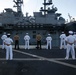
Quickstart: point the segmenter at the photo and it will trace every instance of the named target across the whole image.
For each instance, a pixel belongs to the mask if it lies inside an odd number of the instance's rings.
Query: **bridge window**
[[[36,31],[33,31],[33,33],[36,33]]]

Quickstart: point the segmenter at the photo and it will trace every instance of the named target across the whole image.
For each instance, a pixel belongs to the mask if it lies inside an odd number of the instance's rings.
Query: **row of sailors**
[[[5,47],[6,51],[6,60],[10,59],[11,61],[13,59],[13,55],[12,46],[13,41],[11,37],[10,39],[10,34],[5,35],[7,34],[5,33],[4,33],[1,38],[3,40],[2,49],[4,49]],[[29,49],[29,43],[30,37],[27,32],[25,36],[24,35],[25,45],[25,49]],[[40,34],[38,33],[37,37],[36,35],[37,44],[37,48],[39,48],[39,45],[41,50],[41,38],[42,38]],[[19,49],[19,37],[17,34],[14,36],[15,44],[15,50],[17,45],[18,47],[17,49]],[[50,45],[50,50],[51,48],[51,41],[52,39],[49,33],[47,39],[46,37],[47,43],[47,50],[48,48],[49,43]]]
[[[60,48],[61,50],[64,44],[64,50],[66,47],[66,55],[65,59],[68,59],[69,57],[69,53],[71,50],[72,58],[75,59],[75,55],[74,44],[76,41],[76,37],[73,37],[76,35],[73,36],[72,34],[74,33],[71,31],[69,31],[69,36],[66,37],[66,36],[63,31],[62,34],[60,36],[61,41],[60,46]],[[10,58],[11,61],[13,59],[12,46],[13,41],[10,37],[10,34],[5,35],[7,34],[5,32],[4,34],[1,38],[3,41],[2,49],[4,49],[5,47],[6,51],[6,59],[8,60]],[[26,48],[29,49],[29,43],[30,37],[27,32],[25,36],[24,35],[25,45],[25,50]],[[48,36],[46,38],[47,44],[46,48],[48,49],[49,45],[51,50],[51,44],[52,38],[49,33]],[[41,49],[41,36],[39,33],[36,37],[37,41],[37,47],[39,47],[39,44]],[[18,50],[19,48],[19,39],[18,41],[19,37],[17,34],[14,38],[15,38],[15,49],[17,44],[18,46]],[[65,44],[66,42],[67,44],[68,45]],[[9,57],[9,56],[10,56],[11,57]]]
[[[60,36],[60,49],[64,48],[65,50],[66,48],[66,37],[67,37],[65,33],[63,31],[62,34]],[[69,35],[70,34],[76,38],[76,32],[74,32],[74,35],[72,31],[69,31]],[[76,46],[76,41],[74,44],[75,48]]]
[[[71,51],[72,59],[75,59],[75,52],[74,48],[76,45],[76,32],[73,36],[73,31],[69,31],[69,36],[66,36],[64,32],[62,32],[62,34],[60,36],[61,41],[60,44],[60,49],[64,48],[65,50],[66,48],[66,55],[65,59],[68,59],[69,58],[69,54]]]
[[[29,43],[30,37],[27,32],[25,36],[24,35],[25,45],[25,49],[29,49]],[[42,48],[41,47],[41,42],[42,37],[39,32],[36,37],[37,43],[37,47]],[[50,35],[49,33],[47,38],[46,36],[47,45],[46,49],[47,47],[47,50],[49,45],[51,50],[51,45],[52,37]],[[15,43],[15,50],[17,45],[18,46],[17,49],[19,49],[19,37],[17,33],[16,34],[14,37]],[[6,35],[6,33],[4,33],[1,38],[3,40],[2,49],[6,48],[5,47],[4,42],[8,35],[11,35],[9,34]],[[40,46],[40,47],[39,47],[39,46]]]

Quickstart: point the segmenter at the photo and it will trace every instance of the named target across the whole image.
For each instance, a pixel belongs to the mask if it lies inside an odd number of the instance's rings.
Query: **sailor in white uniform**
[[[12,46],[13,40],[10,38],[10,34],[7,34],[7,37],[4,41],[5,46],[6,44],[6,60],[10,59],[11,61],[13,59],[13,55]]]
[[[2,47],[3,50],[5,48],[4,41],[7,37],[6,33],[5,31],[1,38],[3,42]]]
[[[47,37],[46,36],[47,44],[46,49],[47,47],[47,50],[49,45],[51,50],[51,45],[52,37],[50,35],[49,33]]]
[[[25,36],[24,35],[25,45],[25,49],[29,49],[29,43],[30,37],[27,32]]]
[[[62,32],[62,34],[60,36],[60,49],[64,48],[65,50],[66,46],[65,41],[66,36],[64,32]]]
[[[76,38],[76,33],[75,31],[73,36]],[[75,41],[74,46],[76,49],[76,43]]]
[[[65,59],[68,59],[69,58],[69,54],[71,51],[72,59],[75,59],[75,55],[74,44],[76,41],[75,37],[73,36],[73,32],[71,31],[69,31],[69,36],[67,36],[65,40],[67,44],[66,56]]]

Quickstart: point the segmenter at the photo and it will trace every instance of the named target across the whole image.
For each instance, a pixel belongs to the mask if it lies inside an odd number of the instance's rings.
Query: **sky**
[[[61,13],[62,14],[62,18],[63,16],[64,18],[69,20],[68,13],[73,17],[71,18],[75,18],[76,20],[76,0],[52,0],[53,3],[55,7],[59,8],[58,9],[57,13]],[[29,15],[33,15],[33,12],[37,12],[41,9],[39,8],[44,6],[43,5],[42,3],[45,1],[43,0],[23,0],[24,2],[24,3],[22,7],[23,14],[25,15],[27,11],[29,14]],[[5,8],[11,8],[16,11],[16,8],[13,8],[14,3],[13,0],[0,0],[0,14],[4,9]],[[50,7],[51,7],[51,6],[50,5]]]

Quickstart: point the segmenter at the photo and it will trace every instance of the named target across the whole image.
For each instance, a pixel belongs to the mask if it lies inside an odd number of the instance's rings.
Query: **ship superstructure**
[[[17,21],[22,19],[23,18],[22,7],[21,9],[23,2],[23,0],[13,0],[13,1],[15,4],[13,7],[17,8],[17,11],[15,11],[10,8],[5,8],[1,14],[0,15],[0,23],[5,24],[16,24]]]
[[[15,11],[10,8],[5,8],[4,10],[0,15],[0,24],[1,22],[0,27],[1,30],[0,31],[2,34],[4,31],[9,32],[12,34],[12,37],[18,32],[20,36],[20,44],[24,44],[24,39],[23,39],[26,33],[29,33],[30,37],[31,37],[30,44],[36,44],[36,38],[35,38],[37,33],[40,33],[42,36],[42,44],[46,44],[46,40],[45,39],[48,33],[50,33],[53,39],[53,46],[59,46],[59,39],[60,31],[64,30],[64,28],[63,28],[65,25],[65,20],[62,16],[61,18],[61,13],[56,13],[57,9],[58,11],[57,7],[54,6],[52,0],[44,0],[43,4],[44,6],[45,7],[41,7],[39,12],[33,12],[33,15],[35,16],[28,16],[28,13],[26,13],[26,16],[23,15],[22,10],[23,0],[13,0],[14,4],[15,3],[14,7],[17,8],[17,11]]]
[[[65,23],[65,20],[62,16],[61,18],[61,13],[56,13],[57,9],[58,10],[56,6],[55,8],[52,2],[52,0],[44,0],[44,1],[43,5],[45,6],[40,8],[40,12],[34,12],[35,22],[36,23],[42,24],[46,24],[59,25],[60,23],[60,25]],[[51,6],[51,7],[50,8],[50,6]]]

